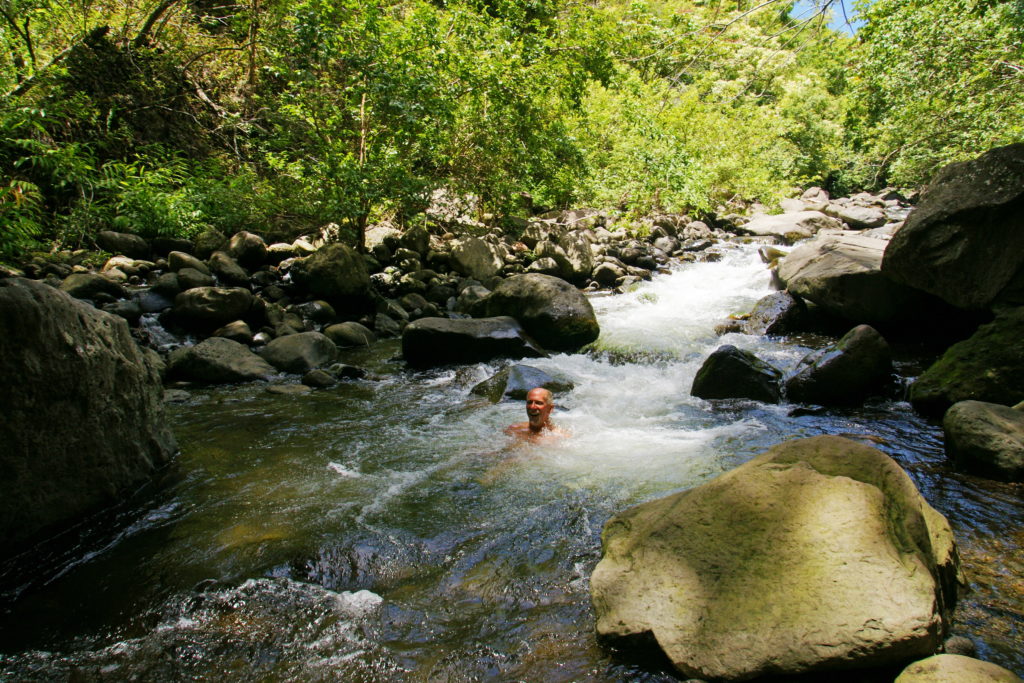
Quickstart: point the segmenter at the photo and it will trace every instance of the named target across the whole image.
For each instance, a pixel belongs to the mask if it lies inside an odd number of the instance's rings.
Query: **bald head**
[[[529,429],[534,432],[538,432],[549,426],[549,416],[553,408],[553,397],[550,391],[540,386],[529,391],[526,398],[526,405],[529,422]]]

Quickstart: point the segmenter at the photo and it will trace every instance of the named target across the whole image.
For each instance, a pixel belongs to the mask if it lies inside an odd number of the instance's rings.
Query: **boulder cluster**
[[[433,223],[433,232],[421,224],[403,230],[376,225],[367,232],[367,254],[332,239],[338,230],[330,225],[319,234],[271,244],[247,230],[228,236],[209,229],[194,240],[159,238],[149,241],[132,234],[101,232],[96,242],[113,255],[97,270],[81,265],[83,254],[66,254],[63,260],[34,260],[20,274],[39,279],[128,321],[138,341],[166,355],[166,379],[187,382],[224,383],[266,379],[280,373],[299,374],[310,386],[325,386],[352,369],[337,362],[339,350],[369,344],[379,338],[401,336],[405,360],[417,367],[576,350],[598,338],[595,314],[581,289],[623,288],[650,277],[673,257],[688,260],[716,257],[712,245],[726,233],[684,216],[665,215],[628,227],[605,213],[593,211],[560,211],[518,221],[510,228]],[[170,351],[151,335],[153,319],[164,328],[201,341]]]
[[[962,576],[949,522],[927,504],[898,464],[880,451],[851,439],[822,436],[783,442],[749,462],[701,486],[627,509],[607,521],[602,534],[602,558],[590,578],[599,636],[620,648],[659,649],[684,678],[740,682],[764,676],[785,678],[848,669],[872,669],[887,681],[1021,681],[1012,671],[974,658],[958,637],[947,638]],[[910,385],[906,398],[923,414],[943,417],[946,451],[953,464],[980,476],[1024,482],[1024,223],[1024,145],[1014,145],[942,170],[911,210],[901,196],[864,194],[834,202],[816,188],[784,204],[785,214],[736,220],[736,229],[769,238],[781,247],[801,239],[791,251],[767,245],[760,251],[780,291],[759,301],[749,315],[723,324],[718,331],[765,335],[846,330],[838,342],[813,351],[786,373],[731,343],[712,352],[694,378],[691,394],[709,400],[738,399],[834,406],[858,405],[873,395],[894,396],[892,353],[884,334],[918,342],[939,340],[947,350]]]
[[[913,205],[895,191],[830,200],[821,188],[811,188],[799,199],[784,201],[782,214],[736,221],[736,230],[771,238],[778,245],[761,247],[762,258],[772,270],[779,291],[759,301],[749,315],[720,324],[719,331],[763,335],[784,335],[805,332],[845,333],[838,342],[811,353],[787,373],[732,345],[724,345],[708,358],[693,382],[692,395],[708,399],[743,398],[769,402],[789,401],[824,406],[857,405],[872,396],[896,396],[889,336],[945,350],[938,359],[910,384],[905,397],[921,414],[943,419],[948,454],[956,466],[987,477],[1024,482],[1024,310],[1024,143],[992,150],[974,161],[951,164],[940,172]],[[794,240],[801,240],[788,252],[783,247]]]

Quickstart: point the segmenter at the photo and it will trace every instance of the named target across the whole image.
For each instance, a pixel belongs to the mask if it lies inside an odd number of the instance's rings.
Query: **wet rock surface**
[[[6,387],[4,415],[0,423],[0,522],[0,554],[5,556],[40,534],[54,530],[97,509],[118,502],[148,480],[176,452],[176,443],[164,418],[161,383],[157,370],[132,339],[125,320],[102,312],[44,284],[24,279],[0,279],[0,374]]]

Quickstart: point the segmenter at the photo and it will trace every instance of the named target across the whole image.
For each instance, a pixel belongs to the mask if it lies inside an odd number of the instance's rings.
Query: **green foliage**
[[[711,210],[735,196],[769,202],[811,183],[845,189],[889,182],[912,185],[924,181],[939,164],[1022,138],[1024,20],[1019,2],[1007,0],[877,0],[861,8],[869,24],[853,39],[790,16],[788,3],[621,0],[578,3],[573,0],[269,0],[229,3],[110,0],[69,4],[50,0],[0,0],[0,91],[8,94],[0,103],[0,251],[10,254],[36,244],[83,246],[102,228],[187,237],[210,226],[227,233],[244,229],[287,236],[337,222],[345,239],[358,243],[368,222],[386,217],[408,224],[420,219],[435,189],[474,197],[481,213],[515,214],[525,192],[541,207],[566,207],[586,203],[632,212]]]
[[[864,184],[916,185],[927,181],[938,167],[952,161],[974,157],[992,147],[1024,140],[1024,6],[1015,0],[878,0],[860,7],[868,25],[859,34],[862,44],[858,57],[854,92],[857,105],[847,129],[853,147],[864,159],[860,177]]]

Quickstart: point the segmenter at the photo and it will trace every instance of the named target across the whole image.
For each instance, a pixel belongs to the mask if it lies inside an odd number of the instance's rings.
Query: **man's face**
[[[526,402],[527,410],[530,426],[536,428],[542,427],[546,423],[553,406],[549,392],[543,389],[535,389],[528,392]]]

